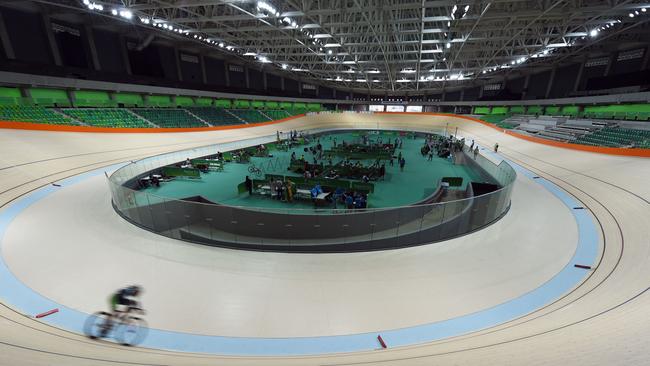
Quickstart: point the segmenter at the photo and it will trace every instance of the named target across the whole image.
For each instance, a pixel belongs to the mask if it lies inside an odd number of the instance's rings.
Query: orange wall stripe
[[[284,122],[305,116],[305,114],[301,114],[282,119],[266,122],[227,126],[204,127],[194,128],[113,128],[84,126],[54,125],[35,123],[7,121],[0,121],[0,128],[9,129],[34,130],[46,131],[65,132],[108,133],[167,133],[190,132],[203,132],[219,130],[228,130],[262,126],[276,124]],[[503,129],[479,119],[471,117],[446,113],[420,112],[374,112],[380,114],[397,114],[442,116],[453,117],[473,121],[497,130],[503,133],[528,141],[556,147],[589,152],[613,155],[645,157],[650,157],[650,149],[632,149],[605,147],[600,147],[560,142],[521,134],[510,130]]]
[[[187,128],[117,128],[70,125],[54,125],[38,123],[7,121],[0,121],[0,128],[9,129],[34,130],[44,131],[65,132],[103,133],[167,133],[190,132],[203,132],[219,130],[229,130],[270,125],[285,122],[294,119],[305,116],[305,114],[300,114],[294,116],[272,121],[246,124],[222,126]]]
[[[444,113],[422,112],[377,112],[381,114],[409,114],[418,115],[449,116],[474,121],[497,130],[503,133],[525,140],[550,146],[582,151],[604,154],[615,155],[641,157],[650,157],[650,149],[643,149],[637,148],[633,149],[625,148],[601,147],[561,142],[525,135],[509,130],[500,128],[495,125],[473,117]]]

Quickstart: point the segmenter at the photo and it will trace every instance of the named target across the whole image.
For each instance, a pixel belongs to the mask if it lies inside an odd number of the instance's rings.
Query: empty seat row
[[[587,106],[581,107],[577,105],[551,106],[496,106],[492,107],[484,106],[473,108],[473,113],[481,115],[500,114],[521,114],[525,113],[537,115],[580,117],[604,119],[634,120],[645,121],[650,120],[650,104],[618,104],[614,105],[607,105]]]
[[[97,109],[66,109],[62,111],[72,117],[90,126],[118,128],[147,128],[154,127],[144,120],[123,109],[109,108],[99,108]]]
[[[206,127],[208,126],[202,121],[198,119],[183,109],[175,109],[159,108],[157,109],[131,109],[131,111],[135,113],[160,127],[171,128],[183,128]]]
[[[611,127],[607,127],[596,131],[596,132],[579,137],[576,141],[578,143],[598,146],[619,147],[637,147],[646,148],[650,146],[650,131],[645,130]]]
[[[221,108],[209,107],[190,107],[186,109],[203,120],[214,126],[225,125],[234,125],[241,124],[244,122],[226,110]]]
[[[257,110],[235,109],[230,109],[229,112],[235,115],[245,121],[249,123],[266,122],[272,120],[258,111]]]
[[[267,110],[263,113],[273,120],[278,120],[290,117],[291,116],[287,111],[281,110]]]
[[[73,125],[77,124],[72,119],[53,110],[39,106],[0,106],[0,120],[7,121],[13,121],[35,123],[40,123],[62,125]]]

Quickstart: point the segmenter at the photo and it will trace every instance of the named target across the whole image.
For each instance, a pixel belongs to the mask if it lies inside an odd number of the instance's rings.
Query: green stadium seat
[[[280,109],[279,103],[275,101],[265,101],[266,109],[275,110]]]
[[[489,123],[498,124],[502,122],[505,119],[510,117],[510,115],[506,114],[489,114],[487,115],[482,115],[480,119],[484,121]]]
[[[143,107],[145,104],[143,99],[140,94],[128,93],[116,93],[113,94],[115,102],[118,106],[125,107]]]
[[[163,109],[132,109],[131,111],[160,127],[171,128],[183,128],[204,127],[208,127],[205,123],[183,109],[161,108]]]
[[[196,99],[196,106],[204,107],[208,106],[212,106],[213,102],[214,101],[210,98],[202,98],[202,97]]]
[[[526,111],[524,106],[511,106],[509,112],[512,114],[525,114],[526,112]]]
[[[229,109],[228,111],[233,114],[240,118],[248,123],[266,122],[272,120],[263,114],[256,110],[246,109]]]
[[[492,107],[492,109],[490,114],[495,115],[503,115],[507,114],[509,110],[508,107],[504,106],[499,106],[495,107]]]
[[[214,105],[219,108],[223,108],[227,109],[232,107],[232,101],[228,99],[216,99]]]
[[[167,95],[151,95],[146,98],[145,102],[145,106],[154,107],[172,107],[172,104],[171,97]]]
[[[117,108],[106,109],[108,108],[85,109],[69,108],[63,110],[64,113],[90,126],[116,128],[151,128],[153,126],[142,119],[123,109]]]
[[[112,107],[116,105],[116,103],[109,96],[108,92],[104,91],[82,91],[72,91],[73,99],[74,99],[73,104],[76,107]]]
[[[50,109],[40,106],[26,106],[15,105],[11,106],[0,106],[0,121],[11,121],[48,124],[61,125],[78,125],[72,119],[62,114]]]
[[[474,107],[473,114],[481,115],[486,114],[490,114],[490,112],[491,108],[489,107],[481,106],[479,107]]]
[[[37,88],[30,88],[29,91],[32,101],[36,104],[42,106],[70,106],[71,104],[66,91],[57,89]]]
[[[544,108],[541,106],[529,106],[526,113],[532,115],[540,115],[544,113]]]
[[[183,96],[176,96],[175,99],[175,105],[179,107],[190,107],[195,105],[194,101],[191,97]]]
[[[22,97],[20,89],[16,88],[4,87],[0,87],[0,105],[31,105],[31,99]]]
[[[320,103],[307,103],[306,107],[307,111],[312,112],[318,112],[322,110],[322,107]]]
[[[264,101],[254,100],[250,102],[250,104],[251,108],[256,109],[265,109],[266,107]]]
[[[234,100],[232,104],[232,108],[235,109],[249,109],[251,106],[251,104],[249,100]]]
[[[271,118],[273,120],[278,120],[290,117],[291,115],[290,113],[284,110],[268,110],[264,111],[264,114]]]
[[[564,116],[576,117],[580,114],[580,110],[579,106],[571,105],[569,106],[565,106],[561,107],[561,109],[560,114]]]
[[[560,108],[559,106],[546,106],[544,114],[547,115],[553,115],[551,116],[557,115],[561,115]]]
[[[650,146],[650,131],[615,127],[606,127],[587,135],[582,136],[576,139],[575,142],[580,144],[584,144],[592,146],[619,147],[641,147]]]
[[[212,107],[190,107],[186,109],[203,120],[214,126],[225,125],[234,125],[243,124],[243,122],[239,119],[224,109],[220,108]]]

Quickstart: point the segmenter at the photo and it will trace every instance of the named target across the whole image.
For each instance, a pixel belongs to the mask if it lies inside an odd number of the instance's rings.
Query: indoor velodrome
[[[650,365],[650,13],[650,3],[635,1],[444,1],[364,0],[346,1],[42,0],[0,2],[0,365],[229,365]]]

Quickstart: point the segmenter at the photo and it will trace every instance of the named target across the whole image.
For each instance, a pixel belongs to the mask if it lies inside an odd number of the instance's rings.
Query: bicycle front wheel
[[[121,344],[127,346],[134,346],[139,344],[145,339],[148,329],[147,324],[144,319],[137,317],[128,317],[125,321],[120,324],[117,329],[115,339]]]
[[[99,311],[89,316],[84,325],[84,331],[85,335],[92,339],[103,338],[107,336],[110,331],[110,325],[108,321],[111,316],[108,312]]]

